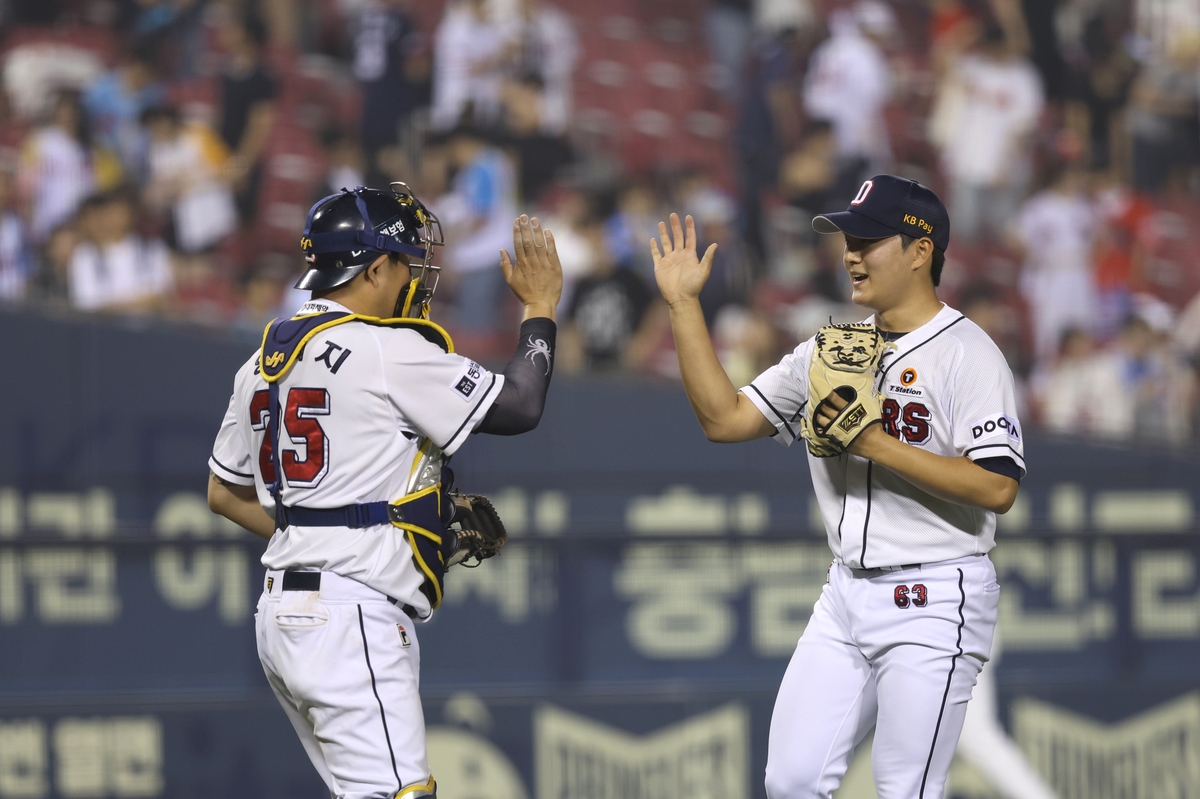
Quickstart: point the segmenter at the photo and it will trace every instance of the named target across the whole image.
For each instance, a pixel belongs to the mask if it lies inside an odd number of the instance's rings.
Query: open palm
[[[538,218],[523,215],[514,221],[513,236],[515,260],[510,260],[508,252],[501,250],[501,271],[510,288],[523,305],[545,305],[553,311],[561,297],[563,282],[562,268],[552,231],[543,229]]]
[[[670,218],[670,232],[665,222],[659,222],[660,247],[659,241],[652,239],[650,243],[657,285],[668,305],[697,298],[709,276],[717,247],[715,243],[709,246],[701,260],[698,256],[694,220],[689,214],[685,219],[686,233],[677,214],[671,213]]]

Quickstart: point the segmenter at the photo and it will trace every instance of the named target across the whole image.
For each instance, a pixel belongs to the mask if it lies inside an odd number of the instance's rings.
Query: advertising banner
[[[528,437],[473,437],[453,462],[461,486],[492,496],[513,537],[501,556],[474,570],[451,570],[444,605],[429,624],[418,625],[430,756],[445,799],[472,799],[482,784],[493,799],[760,797],[773,693],[825,583],[831,556],[801,450],[766,441],[726,448],[705,441],[678,386],[555,379],[544,423]],[[171,328],[137,329],[122,323],[66,322],[0,314],[0,336],[23,345],[0,348],[0,371],[45,376],[0,390],[0,797],[319,797],[324,793],[267,686],[254,648],[253,614],[262,585],[261,542],[209,512],[205,496],[206,460],[238,366],[253,348]],[[1030,469],[1016,506],[1002,518],[994,560],[1001,584],[998,660],[993,662],[1003,723],[1065,799],[1181,799],[1199,795],[1200,663],[1200,456],[1123,450],[1028,436],[1025,444]],[[859,753],[838,799],[873,797],[866,754]],[[950,795],[990,799],[987,783],[965,766],[955,766]]]

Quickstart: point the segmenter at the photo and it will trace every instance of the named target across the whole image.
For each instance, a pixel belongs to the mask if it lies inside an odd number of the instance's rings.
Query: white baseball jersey
[[[284,410],[279,438],[283,505],[327,509],[378,501],[393,501],[403,496],[423,437],[451,455],[480,424],[500,392],[504,379],[460,355],[446,352],[414,329],[351,321],[320,331],[307,342],[298,360],[280,382],[279,401]],[[261,562],[271,570],[298,569],[330,571],[357,581],[415,608],[421,617],[429,616],[430,604],[419,589],[424,579],[412,562],[412,551],[402,532],[387,524],[364,528],[292,526],[273,535]],[[234,391],[208,465],[217,476],[236,485],[255,485],[260,502],[269,509],[275,505],[269,490],[274,471],[267,438],[268,383],[260,376],[257,351],[236,374]],[[297,316],[349,310],[334,302],[321,300],[305,303]]]
[[[883,424],[889,435],[941,456],[965,456],[973,459],[1010,458],[1024,475],[1023,447],[1012,374],[999,349],[979,327],[951,307],[946,306],[927,324],[894,340],[895,348],[883,353],[878,383],[884,395]],[[855,568],[874,568],[938,562],[990,551],[995,543],[996,514],[933,497],[884,467],[852,454],[820,459],[809,454],[809,464],[830,547],[839,561]],[[741,390],[776,428],[775,439],[788,446],[799,436],[799,420],[806,407],[809,367],[816,338],[808,340]]]

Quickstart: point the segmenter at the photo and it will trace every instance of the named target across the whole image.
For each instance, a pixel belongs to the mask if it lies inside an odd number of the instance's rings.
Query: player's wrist
[[[699,296],[685,296],[681,295],[672,299],[666,299],[668,307],[671,312],[691,310],[699,307]]]
[[[866,427],[852,443],[849,448],[852,453],[869,460],[879,462],[886,451],[887,445],[898,442],[886,433],[881,423],[876,422]]]
[[[556,305],[548,301],[540,300],[524,303],[522,322],[537,318],[547,318],[552,321],[556,321]]]

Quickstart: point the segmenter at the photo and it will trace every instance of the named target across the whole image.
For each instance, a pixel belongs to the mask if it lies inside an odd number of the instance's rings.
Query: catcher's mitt
[[[507,541],[507,533],[503,523],[490,501],[485,496],[452,492],[448,495],[454,503],[455,511],[449,530],[455,534],[454,550],[446,560],[446,567],[461,564],[471,567],[477,566],[484,560],[496,556]]]
[[[889,347],[875,326],[867,324],[843,324],[823,327],[818,332],[809,371],[809,392],[806,413],[802,421],[802,436],[806,441],[810,453],[817,457],[833,457],[841,454],[869,426],[880,421],[882,397],[875,390],[874,383],[882,353]],[[816,421],[817,412],[834,392],[847,403],[827,428]]]

